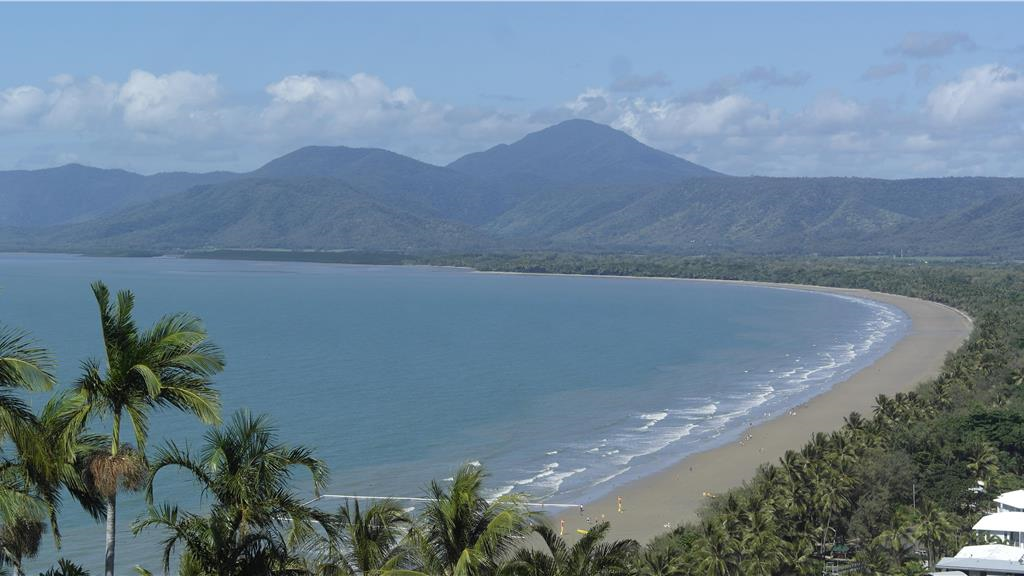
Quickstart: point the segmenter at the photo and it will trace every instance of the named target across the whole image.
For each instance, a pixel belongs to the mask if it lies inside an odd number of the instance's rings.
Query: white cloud
[[[735,94],[731,94],[706,102],[666,102],[636,103],[633,107],[647,115],[647,132],[663,134],[667,133],[679,136],[714,136],[740,133],[744,122],[749,116],[758,114],[761,107],[746,96]]]
[[[285,76],[267,84],[261,97],[244,105],[231,101],[216,75],[182,70],[162,74],[137,69],[122,81],[57,75],[47,85],[0,88],[0,131],[19,131],[0,145],[8,168],[22,162],[34,166],[48,165],[55,158],[77,158],[80,162],[150,171],[174,169],[250,169],[277,155],[308,144],[384,147],[425,161],[443,164],[462,154],[518,139],[527,133],[568,118],[583,117],[622,129],[648,144],[727,173],[782,175],[863,175],[895,177],[917,174],[1024,174],[1024,162],[1018,157],[1024,130],[1024,83],[1016,71],[1007,66],[989,65],[965,70],[957,79],[937,87],[917,106],[884,101],[865,101],[830,92],[783,109],[759,89],[762,82],[797,86],[802,76],[780,74],[769,68],[753,69],[710,90],[665,98],[616,93],[607,88],[587,88],[558,105],[530,111],[517,101],[467,106],[423,99],[409,86],[388,84],[382,78],[364,73],[344,77],[304,74]],[[44,144],[46,149],[20,150],[31,139]]]
[[[47,95],[48,111],[41,117],[41,123],[48,128],[57,129],[80,130],[107,119],[115,108],[118,91],[117,83],[108,83],[95,77],[80,82],[68,75],[60,75],[50,80],[57,87]]]
[[[46,93],[35,86],[20,86],[0,91],[0,129],[21,127],[27,124],[46,107]]]
[[[328,78],[310,75],[291,75],[267,86],[266,91],[271,97],[271,101],[261,112],[262,120],[268,128],[287,128],[300,134],[312,133],[321,136],[347,137],[372,133],[381,134],[398,131],[405,133],[438,125],[446,109],[419,99],[410,87],[391,88],[378,77],[360,73],[347,78]]]
[[[198,129],[208,133],[210,129],[209,122],[215,119],[216,113],[213,105],[218,101],[221,90],[216,76],[212,74],[198,74],[188,71],[179,71],[158,76],[144,70],[133,70],[127,82],[120,86],[116,101],[123,111],[123,121],[128,128],[144,132],[182,134]]]
[[[927,97],[927,108],[932,117],[945,124],[953,124],[978,121],[998,117],[998,113],[1006,109],[1024,104],[1024,78],[1015,70],[1006,66],[995,64],[989,64],[965,70],[959,79],[936,87]]]
[[[610,105],[611,98],[607,90],[597,88],[588,88],[578,95],[571,101],[565,104],[565,108],[569,110],[573,115],[593,118],[605,116],[607,112],[611,112]]]

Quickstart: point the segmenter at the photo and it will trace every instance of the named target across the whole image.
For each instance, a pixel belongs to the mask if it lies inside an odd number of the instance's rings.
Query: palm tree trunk
[[[105,565],[105,576],[114,576],[115,541],[116,523],[116,493],[108,497],[106,508],[106,542]]]
[[[106,538],[105,561],[105,576],[114,576],[115,541],[116,539],[116,510],[117,478],[114,481],[114,489],[107,499],[106,514]],[[120,422],[121,413],[119,409],[114,411],[111,447],[111,456],[116,458],[119,448]]]
[[[830,527],[831,517],[832,513],[830,508],[824,528],[821,545],[821,552],[823,556],[825,553],[825,548],[827,537],[828,531]]]

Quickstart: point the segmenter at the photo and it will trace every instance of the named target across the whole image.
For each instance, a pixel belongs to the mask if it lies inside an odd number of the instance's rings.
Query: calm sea
[[[75,379],[81,359],[101,353],[100,331],[89,283],[100,278],[113,289],[132,289],[137,296],[137,318],[146,326],[167,311],[189,311],[199,315],[227,355],[228,367],[217,380],[227,415],[240,408],[271,414],[285,442],[311,445],[332,470],[329,493],[420,497],[430,479],[444,480],[462,463],[481,463],[490,473],[491,494],[519,491],[550,502],[586,502],[630,480],[668,466],[686,454],[736,439],[745,427],[807,400],[883,355],[908,329],[910,322],[900,310],[873,302],[806,291],[696,282],[489,274],[453,269],[171,259],[92,258],[56,255],[0,255],[0,321],[29,331],[57,356],[62,386]],[[128,525],[145,510],[140,495],[119,500],[118,573],[129,573],[134,563],[159,571],[159,532],[132,538]],[[61,554],[101,574],[104,530],[68,501],[61,517],[64,540]],[[166,437],[195,443],[205,429],[192,419],[168,412],[153,417],[151,445]],[[197,489],[184,477],[168,474],[157,484],[156,499],[195,505]],[[56,554],[48,543],[32,568],[48,567]]]

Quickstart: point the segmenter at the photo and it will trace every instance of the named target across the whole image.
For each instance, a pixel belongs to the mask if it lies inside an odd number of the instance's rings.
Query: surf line
[[[426,502],[436,502],[438,499],[419,497],[383,496],[363,496],[347,495],[323,494],[303,504],[308,505],[323,499],[341,499],[364,500],[386,500],[403,501]],[[560,508],[577,508],[583,510],[583,504],[559,503],[533,502],[524,502],[526,506],[543,508],[547,507]],[[488,500],[488,502],[493,502],[496,500]]]

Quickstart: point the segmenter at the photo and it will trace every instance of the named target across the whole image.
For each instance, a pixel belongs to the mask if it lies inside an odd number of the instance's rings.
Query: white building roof
[[[1024,490],[1015,490],[1015,491],[1004,493],[995,499],[995,502],[1015,508],[1024,510]]]
[[[986,573],[1008,575],[1024,575],[1024,564],[1017,562],[1013,562],[965,558],[955,558],[945,557],[935,564],[938,569],[952,572],[959,571],[963,573]],[[942,574],[945,572],[940,572],[937,574]]]
[[[973,527],[973,530],[980,531],[1005,532],[1024,532],[1024,512],[999,512],[982,517]]]
[[[998,544],[965,546],[956,554],[955,558],[969,558],[1019,562],[1024,556],[1024,548],[1017,547]]]

